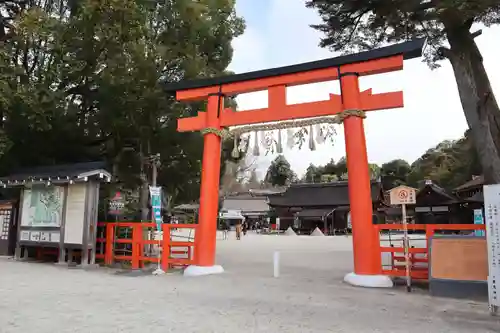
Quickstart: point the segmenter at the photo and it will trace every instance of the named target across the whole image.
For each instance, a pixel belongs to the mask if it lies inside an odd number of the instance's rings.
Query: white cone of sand
[[[323,232],[322,232],[317,226],[312,233],[311,232],[310,236],[325,236]]]

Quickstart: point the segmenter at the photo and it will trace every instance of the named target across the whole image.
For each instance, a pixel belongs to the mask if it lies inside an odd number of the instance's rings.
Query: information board
[[[76,244],[80,245],[83,244],[83,238],[85,227],[85,209],[86,211],[85,203],[87,188],[87,183],[79,183],[77,184],[69,185],[68,189],[64,232],[64,243],[69,244]]]
[[[120,192],[116,192],[113,198],[110,200],[108,213],[111,215],[122,215],[124,210],[125,205],[125,201],[121,193]]]
[[[23,197],[21,226],[26,227],[60,227],[61,225],[62,209],[64,197],[64,188],[61,186],[46,186],[42,185],[24,189]]]
[[[390,204],[392,205],[415,204],[416,202],[416,189],[408,186],[401,185],[390,190]]]
[[[488,262],[489,274],[488,278],[489,296],[489,300],[490,306],[495,307],[495,312],[500,305],[500,224],[500,184],[496,184],[494,185],[484,185],[484,192],[485,217],[488,253]]]

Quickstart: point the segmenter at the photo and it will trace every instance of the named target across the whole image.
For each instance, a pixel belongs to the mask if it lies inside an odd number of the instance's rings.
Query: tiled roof
[[[269,207],[267,203],[267,198],[263,197],[247,197],[243,198],[239,197],[229,197],[223,200],[222,210],[228,211],[229,210],[238,210],[242,212],[242,214],[249,213],[263,213],[269,211]]]
[[[292,184],[287,191],[280,195],[273,195],[269,196],[269,206],[294,207],[310,207],[315,206],[319,207],[324,206],[349,206],[348,185],[347,181],[337,181],[339,182],[310,184]],[[383,199],[383,195],[380,182],[371,182],[371,188],[372,200],[377,203]]]
[[[459,186],[454,189],[454,192],[458,192],[482,186],[484,182],[484,178],[483,176],[479,176]]]
[[[107,166],[105,162],[97,161],[95,162],[88,162],[62,165],[44,166],[22,169],[17,170],[7,176],[0,178],[0,180],[5,182],[21,181],[31,179],[42,179],[44,180],[49,179],[66,178],[70,179],[87,176],[93,176],[93,172],[101,172],[106,174],[106,176],[112,176],[106,171]]]
[[[189,211],[198,210],[199,208],[199,204],[182,204],[177,206],[176,207],[175,205],[174,210],[185,210]]]
[[[344,205],[344,207],[334,208],[312,209],[306,209],[302,210],[297,213],[297,216],[301,218],[322,218],[327,216],[328,215],[333,213],[333,211],[344,211],[349,209],[345,207]]]
[[[480,203],[484,202],[484,196],[483,192],[477,192],[472,196],[468,198],[464,199],[464,201],[469,202],[476,202]]]
[[[275,187],[277,188],[265,189],[250,189],[249,192],[252,196],[263,196],[277,194],[282,193],[286,191],[287,187]]]
[[[428,183],[422,188],[418,190],[416,198],[417,206],[437,204],[439,203],[444,204],[448,204],[457,203],[459,198],[446,192],[446,190],[439,186],[433,183]]]

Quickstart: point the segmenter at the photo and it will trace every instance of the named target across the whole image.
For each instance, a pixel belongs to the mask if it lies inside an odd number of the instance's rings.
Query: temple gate
[[[261,131],[278,130],[278,153],[281,149],[281,130],[294,127],[309,127],[310,138],[313,125],[329,123],[344,125],[349,190],[353,235],[354,272],[346,275],[345,280],[351,284],[370,287],[388,287],[393,285],[389,277],[381,274],[381,259],[379,250],[379,235],[372,223],[372,210],[369,169],[364,128],[365,112],[403,107],[403,95],[402,91],[374,94],[371,90],[359,91],[359,77],[402,70],[404,60],[420,57],[426,40],[419,39],[355,54],[295,65],[240,74],[167,84],[165,88],[170,92],[175,92],[178,101],[190,101],[207,100],[207,110],[192,117],[178,119],[178,131],[201,131],[204,136],[204,146],[202,166],[199,225],[196,232],[194,258],[196,265],[186,268],[185,275],[201,275],[222,272],[222,267],[215,264],[215,255],[221,148],[221,138],[227,135],[237,136],[243,133]],[[340,80],[341,95],[331,94],[328,100],[288,105],[286,101],[286,87],[321,82]],[[261,90],[268,90],[268,108],[238,112],[224,107],[224,97]]]

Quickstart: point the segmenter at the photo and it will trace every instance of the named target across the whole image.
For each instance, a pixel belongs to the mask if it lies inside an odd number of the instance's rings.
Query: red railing
[[[428,252],[431,239],[437,231],[470,231],[485,230],[485,225],[467,224],[430,224],[422,225],[408,224],[407,228],[410,232],[418,230],[425,231],[425,247],[417,247],[411,246],[412,240],[409,241],[409,252],[411,272],[412,279],[417,279],[424,280],[428,279],[429,271],[429,265],[428,267],[429,257]],[[380,245],[379,249],[380,253],[391,253],[391,263],[389,269],[382,267],[382,274],[399,277],[406,277],[406,270],[404,252],[404,247],[385,246]],[[384,231],[403,231],[403,224],[382,224],[374,226],[379,232]]]
[[[171,233],[176,229],[196,229],[197,224],[162,224],[162,240],[148,239],[144,239],[144,235],[147,235],[146,231],[152,230],[156,230],[156,224],[152,223],[128,222],[106,222],[104,223],[98,223],[98,227],[104,228],[104,237],[97,238],[96,243],[96,248],[101,249],[100,253],[96,253],[96,259],[103,259],[106,265],[111,265],[116,261],[126,261],[130,262],[131,268],[136,269],[143,267],[145,263],[156,263],[160,262],[162,269],[166,270],[173,266],[184,266],[194,264],[193,249],[195,245],[195,241],[180,241],[172,240],[172,237],[182,237]],[[151,256],[147,255],[146,248],[151,245],[158,246],[158,252],[161,248],[161,256]],[[177,258],[172,255],[184,254],[185,258]],[[184,250],[179,250],[179,248],[187,248]],[[131,237],[128,237],[131,231]]]

